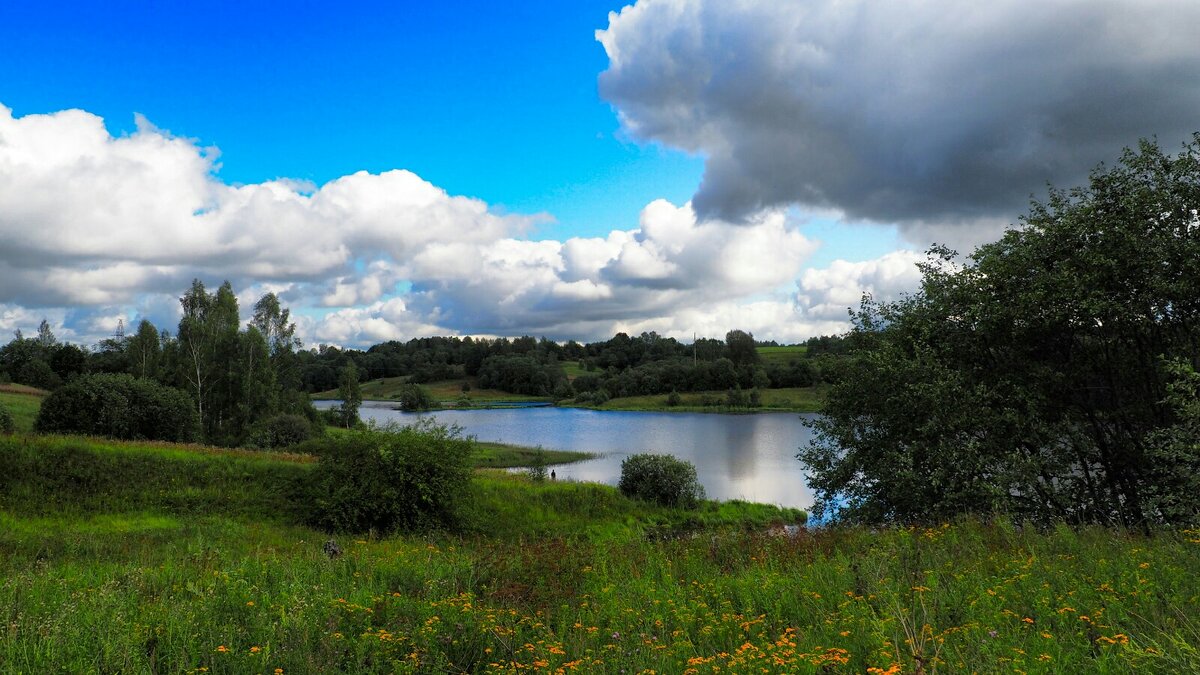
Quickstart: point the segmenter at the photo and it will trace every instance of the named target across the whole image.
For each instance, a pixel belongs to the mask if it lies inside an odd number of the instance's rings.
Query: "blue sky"
[[[28,329],[46,316],[65,337],[87,343],[142,317],[170,326],[180,293],[194,276],[213,284],[230,278],[248,306],[260,292],[277,291],[301,317],[306,341],[360,345],[433,333],[545,335],[590,340],[620,331],[718,335],[736,326],[783,342],[846,329],[846,311],[865,291],[886,299],[917,288],[919,251],[936,241],[967,251],[1011,225],[1047,184],[1078,185],[1091,167],[1147,135],[1173,145],[1193,131],[1200,94],[1200,48],[1186,30],[1200,10],[1169,0],[1029,4],[1006,0],[979,9],[939,0],[912,7],[860,1],[640,0],[633,5],[585,0],[568,2],[336,3],[7,3],[0,7],[0,330]]]
[[[685,202],[699,183],[703,160],[659,145],[635,142],[621,135],[613,108],[597,94],[596,76],[606,65],[605,53],[593,36],[620,2],[533,2],[371,3],[249,3],[191,2],[33,3],[0,9],[0,71],[4,73],[0,100],[18,115],[80,107],[103,117],[114,134],[133,131],[133,113],[141,113],[159,127],[221,148],[221,178],[246,184],[284,176],[321,183],[358,170],[408,169],[452,193],[473,196],[511,211],[553,213],[559,224],[545,227],[543,235],[601,234],[634,221],[640,208],[656,197]]]

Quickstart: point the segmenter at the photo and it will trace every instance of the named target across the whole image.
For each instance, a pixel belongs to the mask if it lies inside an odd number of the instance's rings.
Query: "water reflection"
[[[740,499],[804,508],[812,505],[812,496],[804,482],[803,471],[795,456],[799,447],[807,443],[811,432],[800,423],[808,415],[777,413],[738,415],[598,411],[563,408],[537,408],[514,410],[450,410],[427,413],[406,413],[394,410],[389,403],[367,402],[359,412],[365,420],[409,422],[430,415],[443,423],[460,425],[465,432],[482,440],[559,449],[602,453],[601,457],[590,461],[554,467],[559,478],[617,484],[622,459],[636,452],[669,453],[696,464],[698,476],[711,499]],[[333,402],[319,402],[318,407],[329,407]]]

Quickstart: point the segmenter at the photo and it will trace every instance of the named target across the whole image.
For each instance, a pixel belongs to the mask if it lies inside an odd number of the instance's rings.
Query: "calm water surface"
[[[458,425],[479,440],[558,449],[602,453],[598,459],[553,467],[558,477],[616,485],[619,478],[621,461],[630,454],[641,452],[672,454],[693,463],[710,499],[739,499],[803,508],[812,506],[812,496],[804,481],[803,471],[794,454],[809,440],[811,432],[800,422],[815,415],[791,413],[763,413],[748,415],[598,411],[554,407],[492,410],[448,410],[425,413],[407,413],[393,410],[387,402],[365,402],[359,413],[364,420],[410,422],[422,417],[433,417],[442,423]],[[318,402],[318,407],[330,407],[337,402]]]

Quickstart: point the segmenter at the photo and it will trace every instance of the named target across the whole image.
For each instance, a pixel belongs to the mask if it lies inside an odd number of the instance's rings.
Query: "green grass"
[[[655,395],[613,398],[601,406],[581,406],[603,410],[670,412],[697,412],[738,413],[772,411],[805,412],[816,412],[820,410],[826,385],[819,385],[814,387],[769,389],[759,390],[762,406],[755,408],[730,408],[725,405],[726,391],[713,391],[680,393],[680,404],[672,407],[667,404],[667,395]]]
[[[530,467],[540,461],[547,465],[566,464],[591,459],[596,456],[592,453],[558,450],[552,450],[498,443],[476,442],[476,452],[472,458],[477,468],[503,468]]]
[[[463,394],[462,387],[464,383],[471,387],[466,394],[472,401],[485,403],[491,401],[545,401],[550,399],[543,397],[528,396],[492,389],[478,389],[476,378],[460,378],[422,384],[430,393],[435,400],[445,403],[455,403]],[[394,400],[403,385],[409,381],[407,376],[364,381],[361,385],[364,400]],[[334,400],[339,398],[339,392],[335,389],[316,393],[310,395],[313,400]]]
[[[291,524],[286,486],[310,467],[302,458],[187,446],[105,443],[84,439],[19,436],[0,439],[0,569],[0,672],[336,673],[431,672],[742,672],[834,673],[897,672],[1157,673],[1198,672],[1200,661],[1200,530],[1167,531],[1151,537],[1100,528],[1040,530],[999,522],[966,522],[922,528],[829,528],[778,537],[773,528],[803,516],[769,506],[730,502],[682,512],[631,501],[606,486],[562,481],[537,483],[501,472],[481,471],[473,482],[469,527],[462,532],[376,538],[338,536],[344,554],[332,560],[321,551],[326,534]],[[182,498],[189,489],[205,498]]]
[[[547,465],[565,464],[588,460],[597,456],[592,453],[573,451],[545,449],[534,447],[492,442],[476,442],[472,461],[477,469],[493,469],[531,467],[540,461]],[[338,427],[327,427],[324,432],[332,437],[347,434],[348,430]]]
[[[0,404],[4,405],[12,414],[16,430],[22,432],[28,432],[32,430],[43,398],[47,393],[21,385],[0,385]]]
[[[561,362],[562,369],[568,380],[573,380],[577,377],[586,374],[588,372],[585,368],[580,366],[578,361],[568,361],[570,360]]]
[[[807,351],[807,346],[803,345],[791,345],[787,346],[767,347],[756,347],[761,362],[764,366],[774,364],[786,365],[791,362],[805,358]]]

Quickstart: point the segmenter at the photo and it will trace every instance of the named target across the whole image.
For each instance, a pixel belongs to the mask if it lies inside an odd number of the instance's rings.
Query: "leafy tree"
[[[468,492],[472,471],[471,456],[475,445],[457,429],[438,425],[428,419],[413,425],[354,430],[343,436],[312,440],[302,448],[319,456],[319,467],[309,473],[308,500],[311,510],[307,519],[312,526],[331,531],[365,532],[372,530],[382,534],[398,530],[418,530],[459,525],[462,515],[462,505]]]
[[[191,389],[202,426],[206,421],[206,404],[211,398],[211,386],[218,373],[217,355],[218,331],[216,319],[215,298],[207,292],[202,282],[196,278],[189,290],[180,300],[183,312],[178,331],[178,342],[183,362],[183,376]]]
[[[1118,166],[1094,170],[1088,187],[1052,192],[1046,204],[1034,204],[1022,227],[1010,229],[1000,241],[980,247],[962,264],[950,250],[933,248],[918,292],[894,303],[877,303],[866,297],[845,342],[848,351],[816,427],[815,441],[800,452],[822,508],[856,521],[918,521],[948,518],[967,512],[1006,512],[1019,517],[1142,526],[1182,520],[1182,513],[1167,506],[1187,484],[1165,480],[1196,446],[1162,441],[1187,428],[1185,414],[1168,397],[1172,374],[1162,358],[1195,366],[1200,356],[1200,278],[1194,267],[1200,256],[1200,138],[1200,134],[1176,157],[1165,156],[1154,143],[1143,142],[1137,152],[1127,150]]]
[[[133,337],[129,338],[126,349],[128,354],[132,374],[143,379],[154,378],[157,373],[161,351],[161,339],[158,331],[152,323],[144,319],[139,322],[137,331]]]
[[[1200,519],[1200,374],[1187,361],[1178,360],[1164,364],[1169,376],[1165,403],[1174,409],[1180,419],[1176,425],[1161,429],[1151,435],[1147,444],[1150,469],[1146,498],[1150,509],[1162,514],[1166,521],[1195,525]]]
[[[18,328],[14,333],[14,339],[0,349],[0,364],[14,379],[18,378],[21,371],[27,363],[42,356],[36,340],[25,338]]]
[[[198,418],[191,402],[183,392],[148,380],[138,379],[126,374],[92,374],[79,376],[47,397],[42,404],[34,427],[41,433],[75,433],[127,439],[148,439],[182,442],[196,440],[199,425]]]
[[[88,354],[80,347],[70,344],[60,344],[53,350],[48,363],[57,376],[65,381],[87,370]]]
[[[54,390],[62,384],[62,380],[46,362],[38,357],[26,362],[17,373],[16,381],[23,384],[48,390]]]
[[[726,342],[727,352],[731,361],[736,365],[756,364],[760,358],[756,348],[756,344],[752,334],[739,330],[731,330],[726,335]]]
[[[255,424],[250,431],[248,441],[249,446],[260,448],[276,448],[293,446],[308,440],[313,436],[313,428],[311,422],[303,416],[289,413],[283,413],[265,419]]]
[[[350,360],[341,370],[339,376],[339,397],[342,401],[340,409],[343,425],[348,429],[358,422],[358,411],[362,401],[362,395],[358,377],[358,369]]]
[[[399,401],[401,410],[410,411],[429,410],[433,405],[434,401],[426,389],[418,384],[414,383],[407,383],[403,385],[395,396]]]
[[[623,494],[667,506],[694,508],[705,495],[703,487],[698,481],[695,465],[670,455],[634,454],[622,461],[620,477],[618,487]]]
[[[300,340],[295,336],[296,326],[290,319],[290,310],[281,306],[278,297],[273,293],[267,293],[255,305],[251,326],[261,334],[267,345],[277,386],[282,391],[297,389],[300,384],[295,352],[301,345]]]
[[[54,334],[47,320],[43,318],[39,325],[37,337],[35,339],[39,347],[43,350],[43,354],[47,354],[54,347],[59,343]]]

